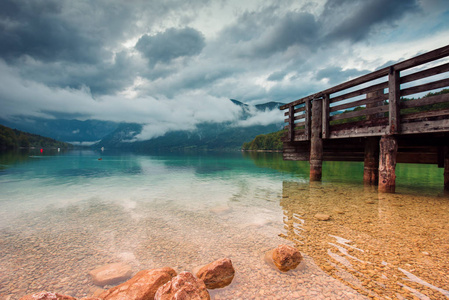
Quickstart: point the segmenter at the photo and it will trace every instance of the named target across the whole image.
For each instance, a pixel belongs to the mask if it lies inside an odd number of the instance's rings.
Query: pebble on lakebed
[[[314,215],[314,218],[320,221],[326,221],[330,220],[330,218],[331,216],[326,214],[320,213],[318,213]]]
[[[296,269],[301,262],[302,262],[303,258],[300,252],[295,248],[291,246],[281,244],[276,248],[265,253],[265,260],[268,264],[282,272],[287,272],[287,271]]]

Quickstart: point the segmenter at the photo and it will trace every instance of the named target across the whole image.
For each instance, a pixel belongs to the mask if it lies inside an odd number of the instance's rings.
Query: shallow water
[[[100,288],[93,284],[87,273],[95,267],[114,262],[124,262],[132,266],[134,272],[144,269],[171,266],[177,271],[190,271],[219,258],[230,257],[237,273],[231,286],[210,292],[214,299],[362,299],[369,297],[400,299],[449,299],[449,227],[447,221],[449,214],[449,198],[442,193],[442,170],[433,166],[397,165],[397,193],[393,195],[379,194],[361,184],[363,164],[326,162],[323,167],[323,182],[309,184],[308,179],[308,164],[304,162],[284,162],[279,154],[253,154],[231,153],[219,154],[147,155],[74,151],[66,153],[10,153],[0,155],[0,299],[17,299],[26,294],[46,290],[80,297],[93,294]],[[281,243],[294,245],[304,254],[304,261],[295,272],[279,273],[263,260],[264,254]],[[318,221],[313,217],[317,212],[331,215],[330,221]]]

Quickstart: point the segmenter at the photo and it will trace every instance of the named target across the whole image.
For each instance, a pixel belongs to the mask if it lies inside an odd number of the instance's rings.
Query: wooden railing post
[[[296,106],[292,105],[289,107],[288,130],[288,137],[290,142],[293,142],[295,133],[294,132],[295,126],[294,121],[295,123],[295,115],[294,117],[295,111],[295,107]]]
[[[327,139],[329,136],[329,107],[330,103],[329,94],[325,94],[323,95],[322,114],[322,137],[323,139]]]
[[[309,99],[308,98],[305,102],[305,131],[304,129],[305,138],[306,140],[310,140],[311,136],[311,108],[310,104],[311,100]]]
[[[400,84],[399,71],[395,70],[393,65],[389,71],[389,126],[387,134],[391,135],[396,134],[400,132],[400,113],[399,109],[400,95]]]
[[[309,158],[310,166],[310,181],[320,181],[322,176],[323,145],[322,138],[322,99],[314,99],[312,105],[312,124],[311,128],[310,159]]]

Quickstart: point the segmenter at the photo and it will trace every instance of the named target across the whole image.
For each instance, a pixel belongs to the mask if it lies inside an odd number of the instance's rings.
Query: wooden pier
[[[449,45],[368,74],[284,105],[280,109],[285,110],[286,134],[283,140],[283,156],[285,160],[308,160],[310,164],[310,181],[321,181],[322,161],[364,161],[364,183],[372,185],[378,184],[379,192],[395,192],[395,163],[414,163],[435,164],[444,169],[444,188],[449,191],[449,93],[444,89],[449,87]]]

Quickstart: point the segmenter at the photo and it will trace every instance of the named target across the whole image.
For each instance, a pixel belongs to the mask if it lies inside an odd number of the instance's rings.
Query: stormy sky
[[[141,138],[150,138],[175,129],[192,129],[200,122],[218,122],[235,120],[240,112],[229,98],[252,104],[274,101],[286,103],[372,71],[378,68],[449,44],[449,9],[445,0],[294,0],[188,0],[1,0],[0,8],[0,118],[37,117],[48,118],[93,119],[123,122],[136,122],[146,125]],[[246,124],[282,119],[282,113],[266,112],[264,116],[256,115]]]

